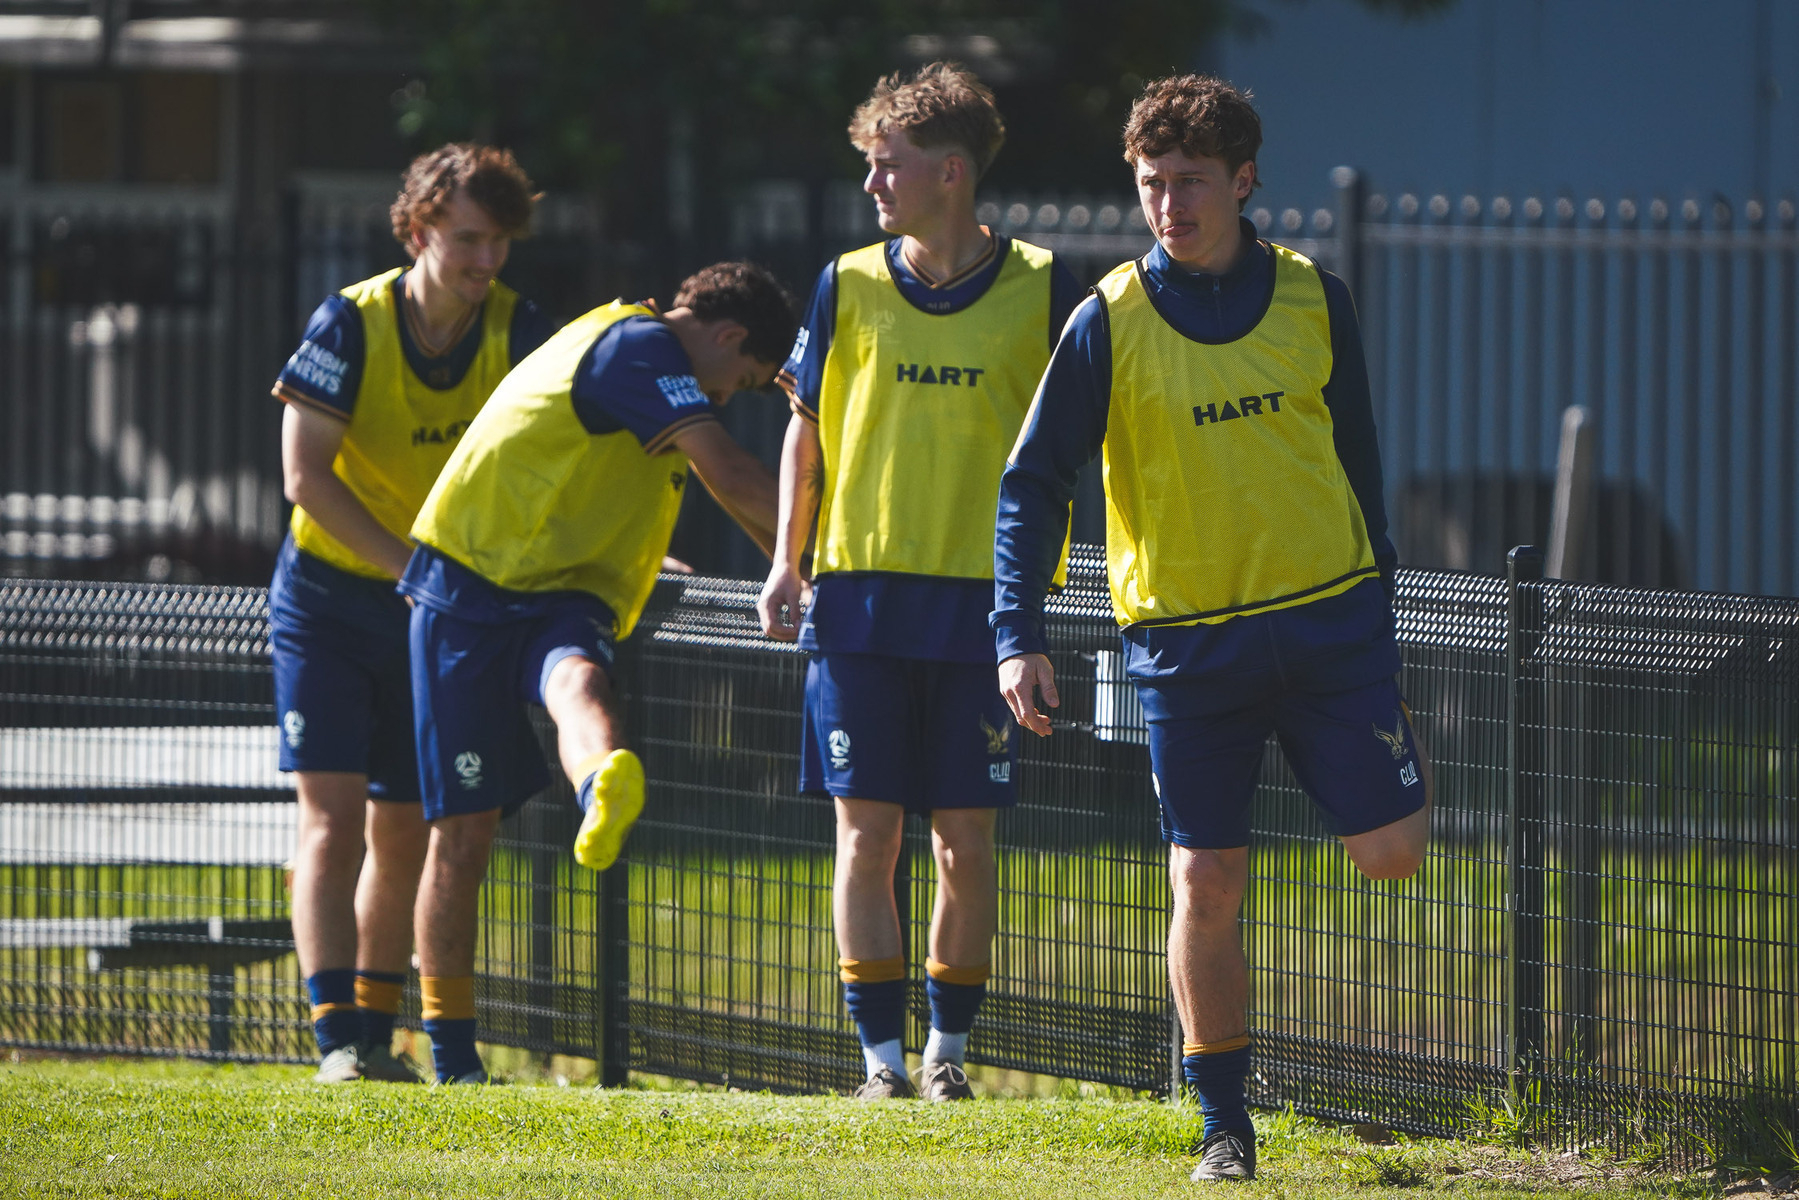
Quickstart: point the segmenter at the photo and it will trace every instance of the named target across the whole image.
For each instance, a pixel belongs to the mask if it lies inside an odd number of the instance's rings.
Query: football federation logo
[[[1002,722],[1002,727],[997,729],[982,715],[979,722],[981,728],[987,739],[987,753],[991,756],[1007,754],[1011,733],[1011,726],[1009,722]]]
[[[302,715],[296,710],[289,710],[283,715],[282,726],[287,746],[291,749],[298,749],[303,743],[306,723]]]
[[[834,729],[829,734],[827,740],[830,762],[833,769],[841,770],[848,769],[850,762],[851,739],[843,729]]]
[[[467,790],[472,790],[481,786],[482,761],[479,755],[472,751],[464,751],[455,756],[453,764],[461,785]]]
[[[1391,733],[1376,725],[1372,726],[1374,735],[1389,746],[1392,757],[1396,760],[1406,758],[1407,750],[1404,720],[1402,714],[1395,712],[1395,727]]]

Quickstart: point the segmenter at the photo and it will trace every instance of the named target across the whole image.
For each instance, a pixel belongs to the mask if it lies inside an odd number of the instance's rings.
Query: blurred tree
[[[1257,19],[1242,0],[1094,3],[1090,0],[609,0],[365,0],[382,20],[421,46],[423,71],[394,97],[399,130],[422,146],[453,138],[491,139],[513,146],[536,177],[550,185],[594,190],[604,197],[613,231],[653,240],[670,230],[670,187],[682,192],[691,178],[692,216],[683,240],[720,241],[721,194],[738,181],[774,177],[815,181],[854,173],[858,160],[842,135],[850,112],[879,74],[941,57],[965,62],[996,88],[1011,132],[993,177],[997,186],[1117,187],[1117,129],[1144,79],[1196,66],[1208,41],[1231,29],[1252,29]],[[1359,0],[1405,18],[1440,11],[1455,0]]]

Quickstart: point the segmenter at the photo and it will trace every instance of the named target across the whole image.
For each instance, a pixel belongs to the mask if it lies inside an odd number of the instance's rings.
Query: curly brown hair
[[[1177,149],[1187,156],[1221,158],[1233,175],[1244,162],[1255,162],[1262,140],[1261,122],[1251,103],[1251,93],[1214,76],[1187,74],[1150,81],[1134,103],[1123,133],[1124,159],[1134,167],[1140,158],[1153,158]],[[1254,186],[1262,186],[1258,171]]]
[[[968,69],[956,63],[932,62],[910,76],[897,72],[879,79],[869,97],[857,108],[847,129],[852,144],[862,151],[876,138],[895,131],[903,131],[921,150],[953,146],[969,155],[977,180],[989,168],[1005,141],[1005,127],[991,91]]]
[[[390,209],[393,234],[410,255],[417,256],[413,233],[437,220],[453,193],[460,189],[512,238],[527,235],[535,205],[541,196],[509,150],[473,143],[450,143],[415,158],[404,173],[402,186]]]
[[[743,325],[747,332],[741,351],[761,363],[779,364],[785,359],[793,344],[799,326],[791,298],[768,270],[749,262],[717,262],[684,279],[673,300],[673,308],[688,308],[703,322],[727,319]]]

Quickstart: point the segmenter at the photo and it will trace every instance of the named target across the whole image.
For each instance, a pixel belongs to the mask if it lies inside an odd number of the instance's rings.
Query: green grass
[[[1203,1195],[1186,1177],[1197,1118],[1191,1108],[1123,1099],[987,1100],[947,1107],[908,1103],[861,1105],[839,1098],[537,1086],[452,1090],[376,1085],[329,1089],[310,1084],[303,1069],[114,1061],[33,1061],[0,1066],[0,1195],[26,1197],[428,1196],[437,1197],[744,1197],[957,1196],[981,1200]],[[1291,1114],[1260,1118],[1263,1178],[1241,1194],[1295,1198],[1449,1195],[1482,1197],[1706,1194],[1701,1185],[1579,1156],[1544,1157],[1490,1146],[1406,1141],[1378,1148]]]

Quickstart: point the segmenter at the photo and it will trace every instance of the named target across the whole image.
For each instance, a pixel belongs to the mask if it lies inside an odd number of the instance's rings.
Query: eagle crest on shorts
[[[1377,724],[1372,726],[1375,736],[1388,745],[1395,760],[1405,758],[1407,751],[1404,720],[1402,714],[1395,712],[1395,729],[1391,733],[1383,729]]]
[[[987,739],[987,752],[991,757],[1007,753],[1011,731],[1011,724],[1005,723],[1002,728],[996,729],[983,714],[980,718],[980,726]]]

